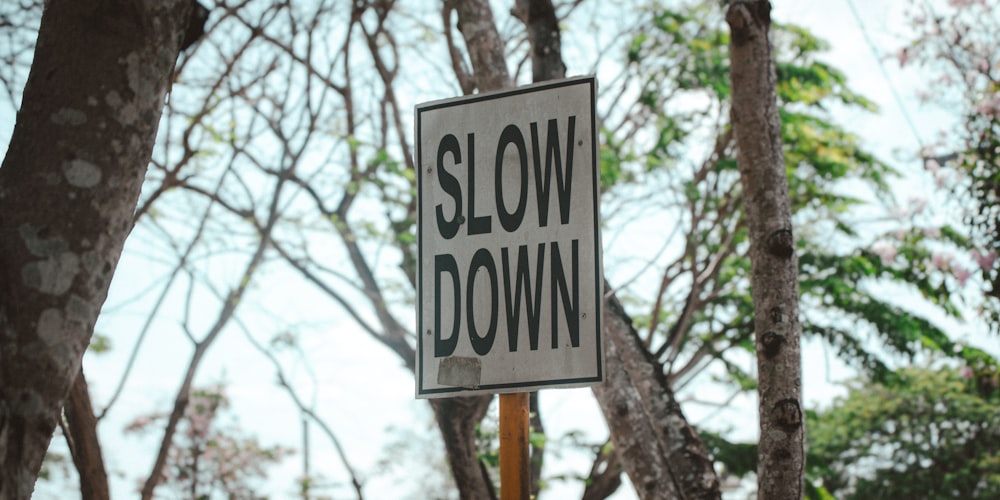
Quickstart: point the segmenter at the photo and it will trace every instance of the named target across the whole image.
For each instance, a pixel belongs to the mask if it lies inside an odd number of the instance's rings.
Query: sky
[[[426,402],[414,400],[413,377],[394,355],[375,342],[352,331],[352,343],[322,341],[315,336],[300,348],[318,363],[311,368],[297,364],[286,374],[316,391],[299,395],[307,401],[314,397],[318,411],[329,421],[356,468],[365,476],[367,498],[399,498],[428,472],[426,463],[389,468],[389,473],[377,474],[388,443],[410,439],[433,446],[438,435]],[[904,170],[920,170],[912,158],[922,142],[929,142],[949,119],[947,112],[918,104],[914,96],[922,81],[919,71],[900,69],[892,54],[906,39],[902,0],[853,0],[838,0],[823,2],[776,0],[772,14],[776,21],[803,25],[831,44],[831,50],[821,58],[847,73],[851,86],[881,106],[878,113],[834,111],[838,122],[865,139],[872,149]],[[170,398],[179,382],[178,367],[166,358],[190,356],[187,347],[178,348],[175,337],[151,336],[137,363],[136,374],[101,428],[109,470],[130,472],[126,477],[112,476],[115,498],[132,498],[136,471],[146,471],[159,436],[123,435],[121,431],[137,414],[159,412],[171,406]],[[299,416],[288,402],[288,396],[275,386],[275,374],[268,361],[249,347],[241,331],[232,327],[209,352],[199,379],[204,382],[225,381],[240,426],[260,434],[265,442],[301,443]],[[601,416],[588,389],[545,390],[541,396],[547,429],[552,437],[578,431],[588,442],[601,443],[606,436]],[[825,355],[820,345],[805,344],[804,396],[807,407],[825,403],[844,390],[839,384],[852,373]],[[129,298],[138,283],[155,280],[160,276],[139,257],[124,257],[118,275],[128,274],[132,283],[115,283],[107,306],[126,313],[100,320],[97,332],[135,332],[143,319],[129,315]],[[756,413],[753,398],[740,396],[725,409],[685,405],[692,422],[732,428],[735,435],[754,439]],[[86,366],[96,402],[108,401],[132,342],[119,342],[110,353],[87,358]],[[323,299],[310,290],[270,298],[269,309],[290,317],[312,315]],[[315,444],[312,465],[335,481],[344,482],[341,463],[315,425],[311,432]],[[567,446],[562,448],[562,457],[545,474],[586,473],[590,457]],[[348,320],[325,314],[322,321],[308,326],[337,337],[355,329]],[[580,483],[554,481],[543,499],[579,497]],[[294,478],[301,471],[301,456],[295,456],[273,470],[276,477]],[[908,181],[899,188],[909,196],[932,196],[930,184]],[[61,498],[59,486],[39,483],[36,499]],[[0,142],[6,144],[14,121],[9,114],[0,114]],[[178,304],[169,304],[161,316],[165,322],[182,313]],[[270,491],[274,498],[290,497],[291,489],[286,482]],[[631,490],[623,486],[614,499],[636,498]],[[371,366],[386,367],[372,375]],[[349,490],[337,487],[337,498]],[[915,134],[906,123],[913,121]]]

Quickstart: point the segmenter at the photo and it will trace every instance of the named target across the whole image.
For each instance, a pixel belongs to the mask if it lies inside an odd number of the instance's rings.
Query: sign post
[[[596,110],[596,79],[592,76],[545,82],[515,89],[420,104],[415,109],[417,199],[417,399],[500,393],[502,498],[528,498],[528,392],[544,388],[589,386],[604,381],[601,330],[603,288],[599,215],[599,179]]]
[[[520,500],[530,498],[529,449],[529,393],[526,392],[499,394],[499,439],[500,443],[499,456],[501,486],[500,491],[501,500]]]

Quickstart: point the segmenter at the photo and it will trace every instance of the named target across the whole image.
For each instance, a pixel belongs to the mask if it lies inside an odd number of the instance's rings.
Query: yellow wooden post
[[[530,499],[529,454],[529,393],[500,394],[499,399],[500,481],[500,494],[501,500],[526,500]]]

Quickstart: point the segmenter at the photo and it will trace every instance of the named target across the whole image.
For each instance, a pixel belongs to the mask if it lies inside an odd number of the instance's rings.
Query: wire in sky
[[[924,149],[924,144],[904,103],[886,69],[877,47],[869,36],[868,31],[859,13],[854,4],[853,0],[846,0],[847,3],[861,31],[864,39],[870,48],[875,58],[881,72],[911,132],[920,148]]]

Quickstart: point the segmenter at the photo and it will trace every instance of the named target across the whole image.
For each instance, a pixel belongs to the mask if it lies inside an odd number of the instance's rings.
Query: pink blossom
[[[967,365],[964,365],[960,368],[959,373],[962,378],[969,379],[973,379],[974,373],[971,367]]]
[[[986,253],[982,253],[978,251],[973,251],[972,254],[973,257],[982,270],[988,270],[992,269],[998,257],[997,252],[993,251]]]
[[[943,73],[935,79],[937,83],[942,84],[940,85],[946,86],[951,85],[955,81],[950,73]]]
[[[936,159],[932,158],[928,158],[925,162],[924,166],[930,173],[935,174],[941,169],[941,165]]]
[[[909,49],[904,47],[897,53],[897,57],[899,64],[901,68],[905,66],[909,60]]]
[[[935,185],[939,188],[944,188],[947,181],[950,176],[948,172],[942,170],[935,173]]]
[[[948,270],[950,267],[950,262],[953,256],[937,252],[932,255],[932,263],[935,268],[942,270]]]
[[[898,250],[893,243],[886,241],[879,241],[872,245],[871,251],[879,257],[883,265],[890,265],[894,260],[898,253]]]
[[[956,266],[953,270],[953,274],[958,282],[960,286],[965,286],[966,282],[971,275],[970,271],[961,267]]]
[[[913,215],[918,215],[923,212],[927,205],[927,201],[925,198],[915,197],[911,197],[909,200],[910,210]]]
[[[949,5],[956,7],[966,7],[971,6],[974,4],[985,5],[985,0],[949,0]]]
[[[154,420],[150,417],[142,416],[144,417],[139,417],[134,420],[125,427],[125,432],[133,432],[141,430],[147,426]]]
[[[995,117],[1000,117],[1000,95],[994,94],[977,104],[974,108],[976,112],[985,115]]]

